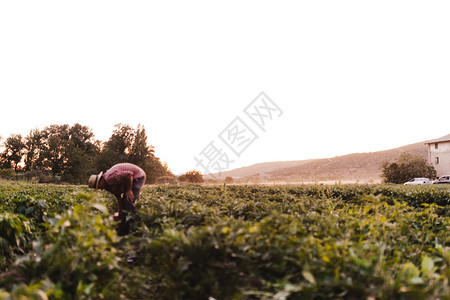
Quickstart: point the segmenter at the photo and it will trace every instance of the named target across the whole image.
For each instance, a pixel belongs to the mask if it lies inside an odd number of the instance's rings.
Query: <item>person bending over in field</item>
[[[118,235],[124,235],[129,233],[129,221],[127,218],[128,213],[135,214],[135,203],[139,196],[141,189],[145,183],[146,179],[146,173],[139,167],[130,163],[120,163],[113,166],[105,172],[101,172],[97,175],[91,175],[88,184],[89,188],[93,188],[108,191],[116,197],[118,204],[119,211],[114,214],[114,217],[120,220],[118,231]]]

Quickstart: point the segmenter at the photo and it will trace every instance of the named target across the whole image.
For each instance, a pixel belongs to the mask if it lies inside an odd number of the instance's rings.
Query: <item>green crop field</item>
[[[50,186],[0,182],[0,299],[329,299],[449,299],[450,257],[450,189],[445,186],[410,187],[381,185],[367,186],[347,185],[325,186],[317,185],[287,186],[145,186],[139,200],[133,235],[117,237],[112,216],[115,210],[113,198],[109,194],[75,186]]]

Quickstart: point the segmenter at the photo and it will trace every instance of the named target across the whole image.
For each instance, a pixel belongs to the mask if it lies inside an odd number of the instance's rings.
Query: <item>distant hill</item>
[[[397,148],[383,151],[364,153],[356,153],[330,158],[308,160],[273,162],[261,163],[224,172],[220,174],[213,174],[217,178],[222,179],[228,176],[236,178],[246,178],[263,179],[269,181],[292,181],[296,182],[315,181],[330,181],[334,180],[347,181],[376,182],[380,181],[381,167],[382,161],[396,161],[402,152],[406,152],[426,158],[427,152],[426,145],[422,142]]]
[[[240,178],[252,176],[255,176],[255,174],[261,174],[263,175],[281,169],[299,166],[314,160],[299,160],[297,161],[285,161],[271,162],[259,163],[252,165],[231,170],[212,174],[217,178],[224,178],[228,176],[233,177]],[[204,177],[208,178],[208,174]]]

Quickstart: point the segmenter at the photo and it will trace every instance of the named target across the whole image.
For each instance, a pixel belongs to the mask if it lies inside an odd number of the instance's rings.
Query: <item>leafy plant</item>
[[[111,216],[115,209],[113,199],[103,192],[93,192],[81,187],[61,187],[9,183],[0,185],[0,215],[5,221],[0,221],[3,257],[0,275],[0,296],[7,298],[22,297],[60,299],[88,298],[167,299],[321,299],[329,298],[365,299],[433,299],[450,297],[448,282],[450,274],[450,241],[448,237],[450,191],[444,186],[347,185],[256,186],[222,185],[213,186],[185,185],[145,186],[137,203],[133,234],[123,237],[116,236],[116,224]]]

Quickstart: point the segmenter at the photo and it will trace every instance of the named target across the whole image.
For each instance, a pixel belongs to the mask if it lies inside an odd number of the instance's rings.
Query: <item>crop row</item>
[[[0,186],[0,249],[3,259],[0,265],[0,297],[47,297],[56,299],[103,298],[113,299],[126,298],[193,299],[261,299],[382,298],[386,299],[415,297],[420,299],[449,297],[448,282],[450,275],[450,249],[448,205],[449,191],[444,187],[354,186],[159,186],[145,187],[139,200],[133,235],[118,237],[114,229],[116,225],[111,216],[115,209],[112,197],[105,193],[89,191],[81,187],[20,186]]]

